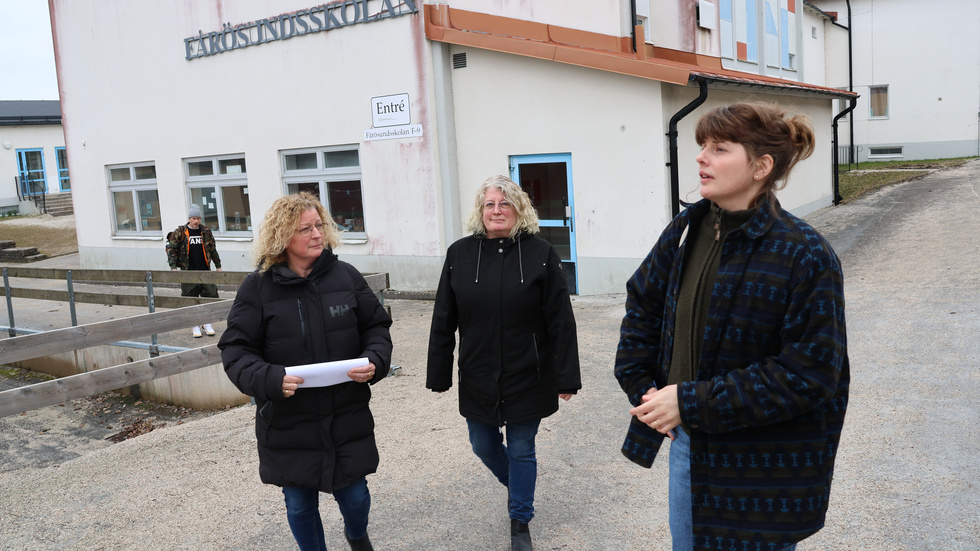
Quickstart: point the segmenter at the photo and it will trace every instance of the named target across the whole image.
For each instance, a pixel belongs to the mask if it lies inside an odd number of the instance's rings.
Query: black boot
[[[511,539],[512,551],[533,551],[528,523],[523,523],[516,519],[511,519]]]
[[[366,533],[362,538],[355,540],[350,539],[346,534],[345,530],[345,537],[350,545],[352,550],[353,551],[374,551],[374,549],[368,535]]]

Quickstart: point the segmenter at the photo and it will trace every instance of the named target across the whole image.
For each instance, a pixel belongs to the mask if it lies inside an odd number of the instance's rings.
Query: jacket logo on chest
[[[333,306],[329,307],[329,312],[330,310],[331,317],[337,317],[341,316],[345,314],[349,311],[350,307],[349,305],[341,305],[337,306]]]

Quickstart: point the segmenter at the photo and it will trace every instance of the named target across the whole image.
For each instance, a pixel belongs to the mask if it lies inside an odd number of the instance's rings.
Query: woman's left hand
[[[677,385],[670,385],[659,390],[651,389],[642,397],[643,403],[631,409],[630,414],[635,416],[642,422],[661,433],[666,434],[681,423],[677,392]]]
[[[572,398],[573,394],[567,393],[569,394],[559,394],[559,397],[563,400],[567,402],[568,401]]]
[[[368,382],[374,378],[377,369],[373,363],[370,363],[366,366],[352,368],[348,373],[348,377],[352,380],[356,382],[364,383]]]

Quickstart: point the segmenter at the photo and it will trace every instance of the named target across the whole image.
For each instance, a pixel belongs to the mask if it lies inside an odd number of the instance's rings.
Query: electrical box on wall
[[[697,8],[697,17],[699,27],[709,30],[717,30],[717,10],[716,5],[704,0],[699,0]]]

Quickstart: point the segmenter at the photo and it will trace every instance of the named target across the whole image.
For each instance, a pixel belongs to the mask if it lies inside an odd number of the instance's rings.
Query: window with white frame
[[[155,163],[136,163],[134,164],[112,165],[106,167],[108,184],[112,203],[112,219],[115,235],[159,234],[162,230]]]
[[[357,146],[337,146],[283,151],[281,155],[283,179],[286,190],[289,194],[307,191],[317,196],[324,205],[346,238],[351,239],[366,239],[364,211],[361,184],[361,172]]]
[[[889,116],[888,107],[888,85],[870,86],[870,105],[869,118],[886,118]]]
[[[889,146],[887,147],[869,147],[869,158],[896,157],[903,157],[903,146]]]
[[[250,236],[252,229],[245,158],[241,154],[185,159],[184,164],[186,183],[190,200],[188,204],[198,204],[202,210],[202,223],[218,234],[229,236]]]

